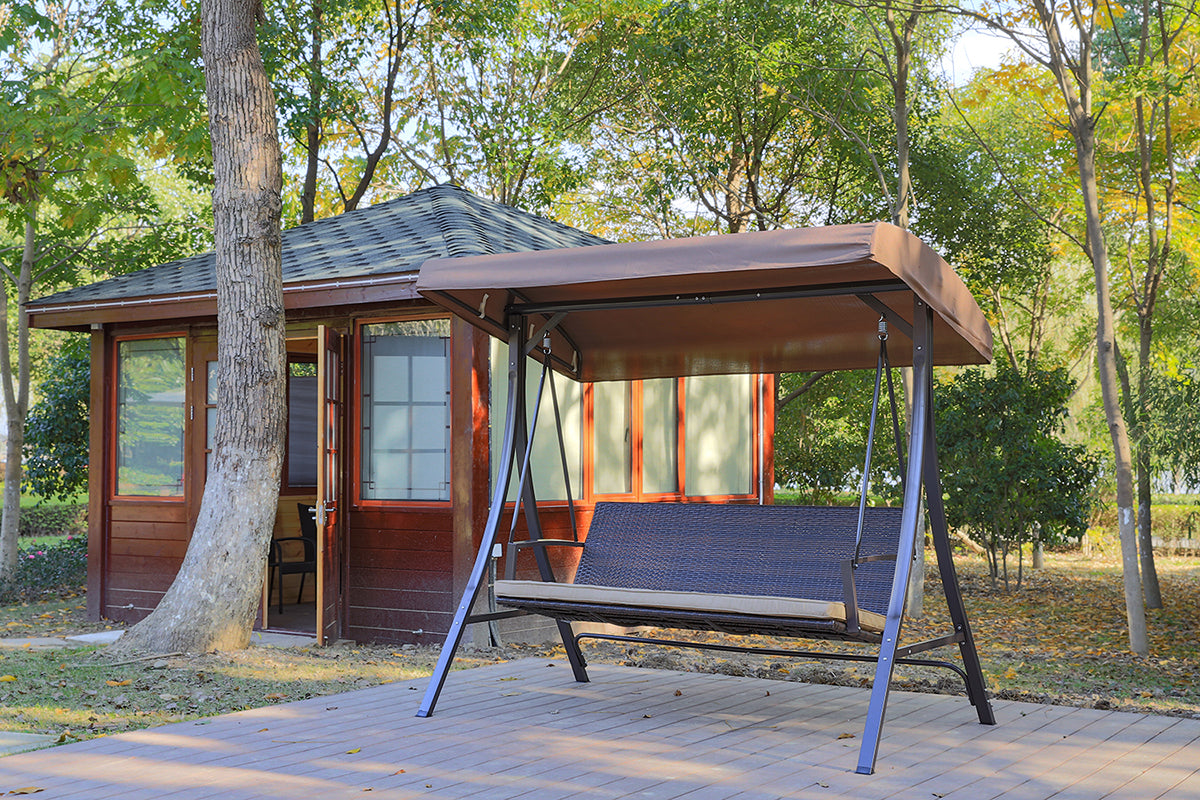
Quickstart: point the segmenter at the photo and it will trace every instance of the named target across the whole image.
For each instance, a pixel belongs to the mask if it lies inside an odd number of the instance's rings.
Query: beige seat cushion
[[[654,591],[629,588],[529,581],[498,580],[495,584],[496,601],[503,604],[506,598],[537,601],[589,604],[719,613],[749,616],[845,621],[845,603],[805,599],[755,595],[719,594],[681,591]],[[885,621],[884,615],[859,609],[859,625],[864,630],[881,634]]]

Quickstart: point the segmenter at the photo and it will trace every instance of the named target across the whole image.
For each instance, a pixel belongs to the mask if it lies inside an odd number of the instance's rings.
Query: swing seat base
[[[760,635],[880,642],[885,616],[863,609],[858,612],[860,629],[856,634],[847,631],[845,603],[758,595],[705,593],[686,591],[647,590],[623,587],[549,583],[537,581],[497,581],[495,587],[497,603],[560,620],[598,622],[624,627],[650,626],[716,632],[739,635]]]
[[[879,642],[884,627],[895,567],[895,560],[861,559],[852,571],[846,566],[854,561],[858,508],[837,507],[598,502],[572,583],[506,580],[495,582],[496,600],[502,605],[566,621],[594,621],[626,627],[655,626],[719,632]],[[865,511],[860,555],[897,553],[902,509],[875,507]]]

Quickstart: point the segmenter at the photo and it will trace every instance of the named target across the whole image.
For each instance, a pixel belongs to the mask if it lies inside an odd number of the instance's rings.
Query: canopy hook
[[[880,341],[887,341],[889,334],[887,320],[885,316],[881,315],[878,322],[877,334]]]

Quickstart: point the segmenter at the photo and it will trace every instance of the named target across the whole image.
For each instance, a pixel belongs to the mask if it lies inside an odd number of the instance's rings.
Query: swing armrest
[[[583,548],[584,542],[580,541],[556,539],[537,539],[531,540],[510,542],[508,546],[513,551],[505,566],[505,580],[511,580],[515,578],[516,557],[521,549],[529,547],[542,547],[557,546]]]
[[[854,575],[857,564],[881,561],[895,561],[898,557],[894,554],[877,554],[852,559],[848,559],[842,562],[845,616],[846,629],[848,633],[856,634],[860,632],[857,597]]]

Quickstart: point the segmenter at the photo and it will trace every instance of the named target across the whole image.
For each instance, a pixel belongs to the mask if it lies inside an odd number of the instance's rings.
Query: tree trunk
[[[1098,313],[1096,338],[1099,375],[1105,415],[1114,449],[1119,535],[1121,547],[1126,608],[1131,650],[1138,655],[1148,655],[1148,637],[1139,571],[1133,501],[1133,476],[1129,438],[1120,404],[1115,360],[1115,320],[1109,289],[1108,255],[1101,225],[1094,158],[1095,152],[1094,120],[1089,113],[1072,112],[1072,125],[1077,151],[1077,160],[1087,222],[1089,248],[1093,262]]]
[[[261,599],[265,562],[277,508],[285,426],[286,352],[280,259],[281,165],[273,93],[265,75],[255,37],[260,5],[244,0],[205,0],[202,9],[202,53],[205,65],[215,179],[213,197],[218,295],[218,414],[213,455],[196,526],[178,576],[156,609],[116,644],[117,651],[194,652],[246,646]]]
[[[1119,533],[1121,548],[1125,601],[1131,651],[1139,655],[1149,655],[1144,601],[1139,580],[1131,453],[1128,433],[1120,404],[1116,366],[1115,318],[1110,295],[1108,254],[1101,221],[1095,165],[1095,117],[1092,112],[1092,83],[1093,31],[1076,18],[1079,47],[1068,47],[1062,38],[1057,10],[1045,0],[1035,2],[1039,24],[1047,46],[1046,64],[1060,90],[1068,116],[1068,126],[1075,144],[1080,185],[1087,226],[1087,251],[1093,266],[1098,315],[1096,334],[1098,369],[1106,420],[1113,444]]]
[[[27,307],[31,292],[33,271],[36,253],[37,219],[40,203],[35,199],[28,204],[24,243],[17,281],[18,312],[17,317],[17,367],[14,375],[11,359],[11,345],[8,328],[8,294],[0,289],[0,311],[3,315],[3,322],[0,326],[0,373],[7,416],[6,463],[4,473],[3,510],[0,516],[0,586],[15,578],[18,550],[24,428],[28,410],[28,396],[30,377],[29,334]]]

